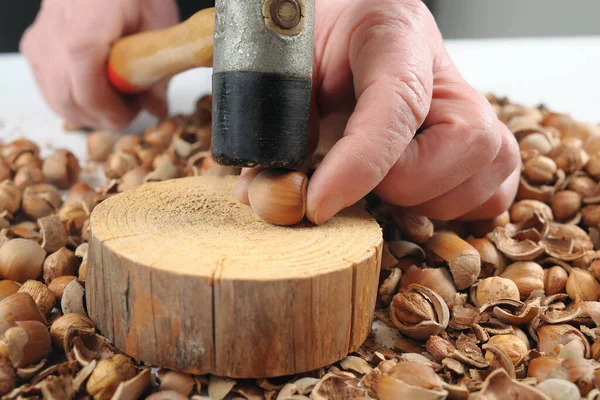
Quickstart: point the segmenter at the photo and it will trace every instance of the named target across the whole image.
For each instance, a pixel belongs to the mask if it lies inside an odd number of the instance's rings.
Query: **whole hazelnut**
[[[526,300],[533,291],[544,289],[544,270],[540,265],[534,262],[526,261],[519,261],[510,265],[504,270],[500,276],[512,280],[516,285],[520,294],[521,300]]]
[[[531,158],[525,162],[524,171],[525,176],[534,184],[548,184],[553,182],[555,178],[557,170],[558,169],[556,163],[548,157],[544,156],[537,156]]]
[[[5,243],[0,249],[0,278],[5,279],[9,279],[17,282],[22,283],[30,279],[36,279],[41,275],[43,262],[46,256],[46,252],[39,244],[34,241],[20,238],[15,238]]]
[[[600,205],[594,204],[585,206],[581,210],[582,216],[582,220],[583,224],[589,227],[595,227],[599,226],[600,220]]]
[[[551,267],[544,270],[544,282],[545,294],[549,296],[560,293],[563,293],[568,279],[568,275],[564,268],[560,266],[556,265]]]
[[[280,170],[268,170],[262,172],[255,177],[250,185],[248,192],[248,198],[253,211],[260,217],[267,222],[277,225],[293,225],[299,223],[304,217],[306,210],[306,192],[308,180],[305,174],[296,171]]]
[[[53,292],[57,300],[61,300],[65,289],[72,280],[77,280],[77,276],[68,275],[64,275],[66,276],[61,276],[56,278],[52,280],[50,284],[48,284],[48,288]]]
[[[576,302],[587,301],[598,301],[600,298],[600,283],[597,281],[592,272],[578,268],[572,268],[566,283],[566,291],[570,298]]]
[[[12,175],[12,171],[9,164],[5,162],[3,158],[1,156],[0,158],[0,182],[9,179],[11,179]]]
[[[590,158],[586,166],[586,170],[590,176],[596,179],[600,179],[600,154],[598,153],[593,153],[595,154],[591,154]]]
[[[22,321],[37,321],[45,324],[46,322],[45,317],[42,315],[32,297],[26,293],[16,293],[5,298],[0,301],[0,336],[17,322]]]
[[[63,149],[59,149],[53,154],[44,160],[42,171],[48,182],[62,189],[67,189],[78,181],[80,173],[80,167],[77,158],[69,151]]]
[[[17,283],[13,281],[4,279],[6,280],[0,280],[0,300],[1,300],[13,294],[17,293],[20,287],[21,286]]]
[[[564,190],[555,194],[551,201],[551,207],[555,218],[559,221],[564,221],[573,217],[579,212],[582,204],[582,198],[580,194],[574,191],[568,190]]]
[[[596,185],[596,182],[588,176],[584,175],[580,176],[571,176],[568,185],[568,189],[574,191],[578,193],[583,197],[587,197],[591,195]]]

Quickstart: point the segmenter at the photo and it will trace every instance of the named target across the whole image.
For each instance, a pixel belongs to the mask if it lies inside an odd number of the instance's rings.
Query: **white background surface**
[[[451,56],[467,80],[478,89],[508,96],[514,101],[533,105],[542,102],[554,110],[571,113],[576,118],[593,122],[600,122],[600,36],[586,38],[520,39],[449,41],[447,45]],[[62,132],[63,121],[48,108],[38,91],[26,62],[19,55],[2,55],[0,59],[0,139],[4,142],[23,136],[31,138],[46,146],[68,148],[80,157],[85,157],[85,135],[77,132]],[[210,91],[210,69],[197,69],[178,75],[173,79],[169,94],[169,102],[172,112],[190,112],[199,96]],[[141,115],[128,130],[135,132],[140,131],[151,122],[149,115]]]

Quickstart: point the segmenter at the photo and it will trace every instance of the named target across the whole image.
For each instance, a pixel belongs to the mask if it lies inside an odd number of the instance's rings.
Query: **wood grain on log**
[[[336,361],[358,348],[369,332],[374,309],[382,246],[381,229],[372,217],[357,208],[346,210],[325,225],[317,226],[305,223],[292,227],[273,226],[260,220],[248,206],[238,203],[230,194],[236,178],[203,176],[144,185],[108,199],[99,205],[92,214],[89,263],[86,286],[88,312],[102,333],[127,354],[151,364],[196,373],[210,373],[233,377],[264,377],[292,374],[315,369]]]

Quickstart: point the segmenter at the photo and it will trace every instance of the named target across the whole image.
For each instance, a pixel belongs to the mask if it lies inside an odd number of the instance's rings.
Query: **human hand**
[[[26,30],[19,48],[29,62],[41,91],[51,108],[66,119],[69,125],[99,128],[121,128],[131,121],[143,107],[159,117],[167,114],[166,96],[167,84],[161,83],[142,95],[124,97],[113,88],[106,74],[107,60],[112,43],[121,37],[141,31],[165,28],[178,23],[178,10],[174,0],[107,0],[97,1],[75,0],[44,0],[35,22]]]
[[[433,17],[420,0],[317,0],[315,34],[314,91],[317,101],[311,119],[327,118],[336,121],[329,131],[340,135],[311,178],[308,189],[307,217],[317,225],[325,222],[342,209],[353,204],[373,190],[383,199],[393,204],[408,207],[414,212],[437,219],[445,220],[458,218],[473,219],[492,218],[508,208],[515,195],[518,184],[520,159],[517,144],[512,134],[498,119],[486,99],[463,79],[448,55]],[[235,190],[236,197],[247,203],[247,188],[257,170],[245,170]]]

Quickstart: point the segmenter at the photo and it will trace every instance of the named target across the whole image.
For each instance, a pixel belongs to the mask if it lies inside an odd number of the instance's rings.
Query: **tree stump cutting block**
[[[237,178],[202,176],[148,184],[109,198],[96,207],[91,217],[91,234],[86,287],[88,312],[100,331],[120,349],[132,357],[150,364],[198,374],[211,373],[224,376],[245,378],[287,375],[312,370],[337,361],[358,348],[369,332],[375,304],[382,245],[382,232],[375,220],[363,210],[348,209],[324,225],[316,227],[307,222],[293,227],[274,226],[260,220],[247,205],[239,204],[230,193]]]

